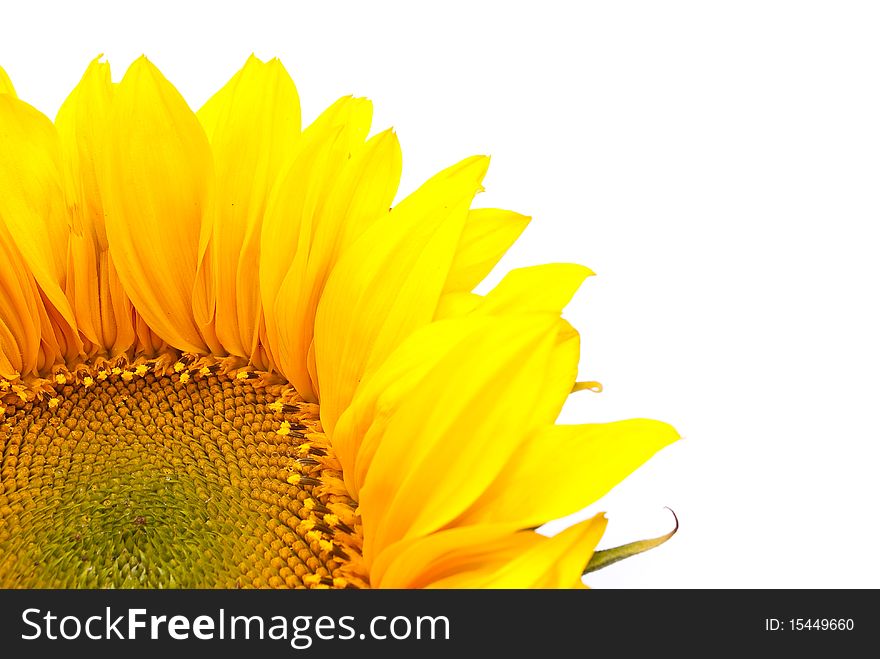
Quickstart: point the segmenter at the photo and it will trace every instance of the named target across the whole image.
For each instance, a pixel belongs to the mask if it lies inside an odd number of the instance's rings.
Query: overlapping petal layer
[[[200,249],[200,269],[194,308],[198,322],[203,327],[215,324],[217,337],[226,352],[246,358],[251,356],[257,344],[262,310],[260,293],[259,270],[262,227],[268,196],[285,164],[289,162],[296,148],[300,133],[300,112],[298,95],[291,79],[278,60],[264,63],[252,56],[240,72],[199,110],[198,117],[210,141],[215,166],[216,194],[211,212],[203,222]]]
[[[14,319],[6,315],[5,324],[32,324],[40,329],[36,361],[33,354],[34,338],[29,331],[19,335],[2,350],[12,354],[6,358],[32,368],[47,368],[60,359],[77,360],[82,348],[76,328],[73,310],[64,293],[66,278],[66,254],[69,225],[63,194],[59,140],[53,125],[43,114],[9,94],[0,94],[0,133],[3,145],[3,157],[0,161],[0,218],[6,251],[16,253],[8,255],[10,269],[2,276],[8,280],[4,286],[10,299],[33,296],[35,301],[23,303],[32,310],[31,315]],[[21,273],[22,267],[26,268],[36,283],[36,290],[23,280],[30,278]],[[11,303],[14,308],[23,309],[21,299]],[[16,344],[23,349],[19,354],[11,347]]]
[[[210,207],[213,184],[213,165],[210,147],[202,127],[181,96],[150,62],[143,57],[132,64],[115,92],[109,118],[101,177],[107,236],[115,265],[126,292],[145,321],[165,342],[179,349],[196,352],[207,352],[210,335],[202,334],[193,313],[193,295],[199,252],[199,239],[205,215]]]
[[[68,273],[66,292],[74,309],[77,325],[86,343],[88,354],[99,353],[114,357],[124,353],[136,342],[135,313],[121,282],[110,254],[105,224],[105,212],[100,177],[104,167],[104,152],[113,93],[109,64],[95,60],[89,66],[81,81],[62,105],[55,122],[60,137],[71,226],[68,251]]]

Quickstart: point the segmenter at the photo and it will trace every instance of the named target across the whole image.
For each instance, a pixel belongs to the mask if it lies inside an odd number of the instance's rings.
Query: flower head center
[[[354,530],[339,519],[354,513],[341,496],[327,494],[321,479],[327,450],[307,437],[318,425],[314,412],[244,371],[225,374],[219,368],[192,368],[180,362],[164,372],[153,364],[87,370],[72,376],[59,375],[53,383],[55,395],[27,401],[8,393],[0,434],[0,587],[258,587],[349,586],[344,574],[351,548],[343,549],[337,538]]]

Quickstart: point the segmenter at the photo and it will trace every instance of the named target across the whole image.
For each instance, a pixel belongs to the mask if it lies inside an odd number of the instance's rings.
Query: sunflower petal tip
[[[388,127],[377,134],[376,137],[377,141],[381,142],[385,142],[398,139],[394,127]]]
[[[675,427],[668,423],[661,421],[653,421],[653,423],[659,424],[666,432],[670,437],[674,437],[673,442],[682,438],[680,434]]]
[[[2,67],[0,67],[0,94],[7,94],[15,97],[16,93],[12,82]]]
[[[668,423],[654,419],[642,418],[632,420],[641,425],[643,429],[649,430],[659,444],[661,444],[658,449],[669,445],[681,439],[681,436],[675,427]]]
[[[151,61],[147,58],[146,54],[142,54],[132,62],[126,72],[126,75],[139,75],[143,72],[148,72],[155,68]]]

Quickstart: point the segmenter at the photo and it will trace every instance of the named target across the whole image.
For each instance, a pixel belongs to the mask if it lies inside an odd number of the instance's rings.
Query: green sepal
[[[675,519],[675,528],[667,534],[656,538],[637,541],[613,548],[595,551],[584,570],[583,575],[593,572],[630,557],[660,546],[670,539],[679,530],[679,521],[673,510],[669,509]]]

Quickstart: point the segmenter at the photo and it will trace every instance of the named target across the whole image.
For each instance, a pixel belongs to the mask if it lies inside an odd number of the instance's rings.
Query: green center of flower
[[[72,588],[139,587],[288,587],[349,585],[340,572],[347,555],[334,540],[339,528],[351,532],[326,505],[338,506],[338,496],[331,502],[320,490],[320,459],[326,451],[314,447],[304,436],[317,419],[292,405],[281,405],[250,379],[187,371],[165,375],[117,369],[120,373],[98,372],[56,388],[57,396],[7,405],[0,429],[0,587]]]

